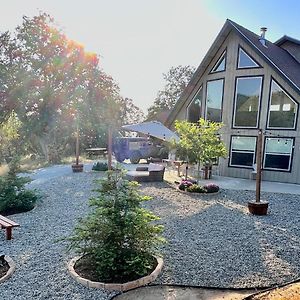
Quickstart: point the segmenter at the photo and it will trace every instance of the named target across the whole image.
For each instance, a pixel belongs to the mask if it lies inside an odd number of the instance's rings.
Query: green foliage
[[[186,190],[189,192],[196,193],[206,193],[206,189],[202,186],[195,184],[190,185],[192,186],[188,186]]]
[[[18,177],[16,174],[18,170],[18,163],[17,159],[13,159],[9,165],[10,169],[7,175],[3,177],[0,177],[0,213],[8,214],[28,211],[34,208],[35,205],[38,198],[38,196],[36,192],[32,190],[25,190],[25,184],[31,180],[23,177]]]
[[[8,117],[7,120],[0,124],[0,163],[4,161],[3,160],[9,163],[14,156],[19,152],[20,138],[19,131],[22,125],[22,124],[14,111],[12,111]]]
[[[94,164],[92,168],[92,170],[97,171],[107,171],[108,169],[108,164],[105,162],[98,162]]]
[[[220,139],[218,132],[220,128],[222,128],[223,124],[214,122],[207,121],[203,119],[200,119],[197,124],[186,121],[175,121],[175,126],[176,130],[180,137],[180,141],[174,144],[177,150],[179,155],[183,159],[188,158],[189,163],[194,163],[210,165],[219,157],[224,157],[228,154],[224,143]]]
[[[148,113],[147,118],[149,120],[156,120],[156,119],[160,112],[166,111],[170,111],[174,106],[177,101],[193,75],[195,71],[195,67],[189,66],[181,66],[173,67],[165,74],[163,76],[165,83],[164,89],[159,91],[153,105],[148,109]]]
[[[74,235],[69,238],[70,244],[69,249],[75,249],[80,255],[87,255],[89,258],[100,280],[114,282],[122,281],[123,278],[134,278],[145,275],[152,269],[153,265],[151,255],[156,254],[159,245],[164,241],[160,235],[163,229],[162,226],[151,223],[160,219],[149,211],[141,207],[141,202],[151,199],[149,197],[140,195],[138,191],[138,184],[135,182],[130,182],[124,179],[124,173],[118,172],[109,172],[107,178],[100,181],[100,187],[95,191],[99,192],[97,197],[90,199],[90,205],[93,209],[86,219],[80,221],[75,230]]]
[[[101,145],[105,146],[107,139],[106,133],[108,124],[114,124],[117,128],[126,123],[137,121],[142,115],[141,110],[134,105],[131,99],[121,97],[119,88],[115,81],[100,68],[98,55],[87,52],[81,44],[71,40],[58,28],[57,24],[51,16],[45,13],[32,17],[24,16],[22,24],[18,26],[13,34],[7,32],[0,35],[0,124],[6,121],[13,109],[22,123],[20,130],[20,140],[25,144],[28,152],[38,154],[50,162],[55,163],[59,162],[63,156],[73,154],[75,149],[75,139],[74,132],[78,121],[80,133],[80,141],[82,149]]]

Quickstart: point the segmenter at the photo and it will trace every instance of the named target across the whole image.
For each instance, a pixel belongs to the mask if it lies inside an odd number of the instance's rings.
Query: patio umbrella
[[[169,142],[173,140],[178,141],[179,141],[179,137],[172,131],[161,123],[157,121],[148,121],[150,122],[146,122],[121,126],[126,130],[133,131],[152,136],[162,140],[168,141]]]

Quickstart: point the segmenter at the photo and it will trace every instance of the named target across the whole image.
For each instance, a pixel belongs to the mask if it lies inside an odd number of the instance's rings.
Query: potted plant
[[[80,255],[72,260],[69,265],[69,270],[74,278],[78,281],[90,287],[96,287],[110,289],[127,290],[148,283],[156,278],[162,267],[162,260],[157,258],[158,247],[164,240],[160,235],[163,229],[161,225],[154,224],[151,222],[160,219],[142,207],[140,202],[151,199],[149,197],[140,195],[138,191],[138,183],[129,181],[124,179],[125,174],[121,171],[109,171],[106,179],[100,180],[100,187],[96,190],[99,195],[94,198],[90,199],[90,204],[93,208],[87,217],[79,222],[75,229],[74,234],[67,239],[69,242],[69,250],[74,250]]]

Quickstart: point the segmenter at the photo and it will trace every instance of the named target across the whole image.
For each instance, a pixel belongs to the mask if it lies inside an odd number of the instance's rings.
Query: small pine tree
[[[99,196],[90,199],[90,206],[94,207],[89,215],[76,226],[74,234],[68,240],[70,241],[69,250],[74,249],[79,255],[86,255],[89,261],[88,265],[93,266],[98,280],[106,282],[122,282],[129,278],[131,280],[148,274],[153,268],[153,256],[158,252],[158,247],[164,240],[160,235],[163,229],[161,225],[151,223],[160,219],[149,211],[141,207],[141,202],[151,199],[147,196],[141,196],[137,189],[139,184],[124,179],[124,173],[116,171],[114,172],[109,171],[106,179],[100,180],[100,188],[96,190]]]

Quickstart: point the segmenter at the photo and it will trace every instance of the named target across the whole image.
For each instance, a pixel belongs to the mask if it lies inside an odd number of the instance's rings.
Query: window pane
[[[265,153],[275,153],[286,154],[290,154],[292,153],[293,141],[292,139],[278,138],[267,138],[266,143]]]
[[[207,84],[207,98],[206,103],[207,101],[206,111],[207,115],[206,116],[207,120],[213,121],[216,122],[221,122],[222,120],[222,107],[223,87],[223,79],[220,80],[210,81]]]
[[[213,68],[211,72],[211,73],[225,71],[226,60],[225,56],[226,54],[226,50],[221,56]]]
[[[265,149],[265,153],[264,168],[278,169],[285,170],[289,171],[290,167],[290,162],[292,153],[293,145],[293,139],[289,138],[267,138],[266,141]]]
[[[252,68],[259,67],[259,65],[246,53],[243,49],[239,48],[238,66],[238,68]]]
[[[264,167],[267,168],[279,169],[284,170],[289,170],[290,155],[278,155],[266,154]]]
[[[236,86],[235,107],[235,112],[234,127],[257,127],[257,123],[259,106],[261,90],[261,86],[262,78],[260,77],[254,77],[250,78],[238,78]]]
[[[231,166],[247,166],[252,167],[253,165],[254,153],[248,152],[234,152],[233,150],[231,157]]]
[[[271,87],[271,99],[269,117],[269,122],[268,126],[274,128],[294,128],[295,124],[296,115],[297,109],[297,105],[283,90],[274,80],[272,80]]]
[[[201,114],[202,96],[202,86],[190,104],[187,109],[187,119],[189,122],[193,122],[195,123],[199,121]]]
[[[253,151],[255,151],[256,143],[256,137],[244,137],[238,136],[240,137],[232,137],[232,149],[235,150]]]

